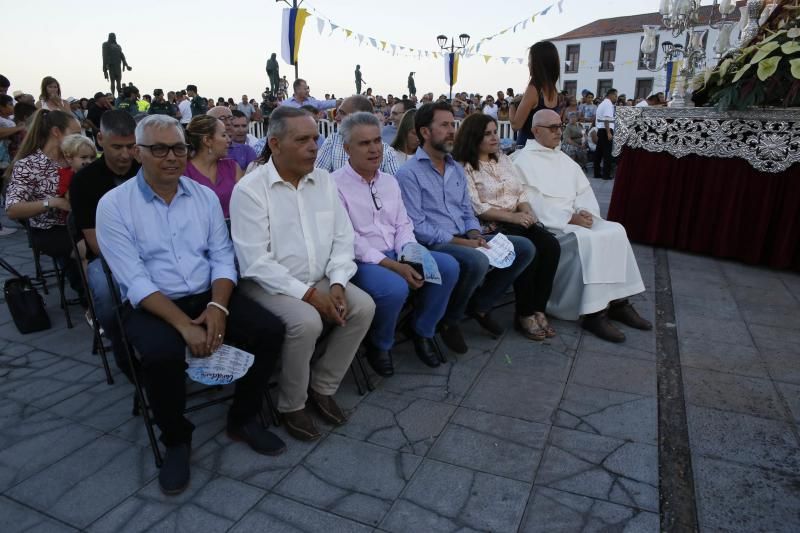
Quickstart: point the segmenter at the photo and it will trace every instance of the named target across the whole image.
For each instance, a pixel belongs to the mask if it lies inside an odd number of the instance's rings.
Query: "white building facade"
[[[647,65],[640,51],[644,25],[661,26],[662,16],[656,12],[645,14],[599,20],[549,40],[555,44],[562,63],[559,87],[579,97],[583,90],[588,90],[598,97],[603,97],[608,89],[613,87],[630,99],[643,98],[666,89],[666,72],[662,70],[655,72],[648,70],[647,66],[654,68],[663,64],[665,57],[660,44],[667,41],[686,46],[688,42],[688,33],[673,38],[672,31],[662,27],[658,34],[656,53],[651,55]],[[706,57],[709,66],[716,64],[714,48],[719,32],[707,26],[699,26],[695,29],[708,30],[705,40]],[[701,11],[701,20],[706,21],[712,7],[706,5]]]

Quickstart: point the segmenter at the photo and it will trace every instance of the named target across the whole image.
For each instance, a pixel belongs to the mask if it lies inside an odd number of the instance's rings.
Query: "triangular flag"
[[[522,26],[523,31],[525,28],[526,30],[527,23],[529,22],[527,18],[523,23]]]
[[[543,16],[547,15],[548,11],[552,8],[552,5],[550,5],[541,12],[542,17]]]
[[[329,21],[329,23],[331,27],[331,31],[329,35],[333,35],[332,34],[335,30],[339,28],[339,26]]]
[[[394,44],[389,45],[391,46],[392,50],[392,54],[395,55],[396,53],[396,45]]]
[[[485,61],[485,63],[488,63],[492,56],[490,55],[483,55],[483,57]]]
[[[570,60],[566,60],[565,63],[567,67],[571,67],[573,62]]]
[[[559,13],[563,13],[563,6],[564,0],[559,0],[558,3],[558,5]]]
[[[434,52],[432,52],[433,57],[437,59],[438,59],[438,53]]]
[[[519,23],[518,23],[513,26],[513,33],[516,33],[517,29],[517,28],[519,25]]]
[[[404,51],[405,49],[405,47],[403,46],[399,46],[400,51]]]
[[[524,63],[524,59],[522,58],[518,58],[517,61],[519,64],[523,64]]]
[[[387,43],[386,41],[380,41],[381,45],[381,49],[384,50],[386,49]]]
[[[508,64],[507,63],[509,59],[509,57],[503,57],[501,58],[504,64]]]
[[[325,25],[325,20],[320,18],[317,19],[318,31],[321,36]]]
[[[345,29],[346,37],[348,38],[352,35],[353,31],[348,29]]]
[[[499,33],[500,35],[505,34],[508,30],[508,28],[504,30]]]
[[[537,14],[534,14],[531,18],[531,23],[535,23],[535,21]]]
[[[360,45],[361,44],[362,44],[364,37],[362,34],[358,34],[357,37]]]
[[[476,47],[475,51],[476,53],[479,52],[481,46],[483,41],[481,40]]]

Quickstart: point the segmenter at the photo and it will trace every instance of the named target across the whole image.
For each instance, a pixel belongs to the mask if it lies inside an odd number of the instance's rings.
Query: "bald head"
[[[543,109],[534,114],[532,122],[532,132],[536,141],[541,145],[552,149],[556,148],[561,142],[562,130],[562,124],[559,114],[551,110]]]
[[[223,117],[232,117],[232,113],[230,109],[226,106],[215,106],[208,110],[207,113],[208,115],[218,119],[223,119]]]
[[[337,122],[341,122],[346,116],[359,112],[364,112],[373,113],[373,106],[369,99],[360,95],[355,95],[345,99],[339,107],[337,111],[336,118]]]

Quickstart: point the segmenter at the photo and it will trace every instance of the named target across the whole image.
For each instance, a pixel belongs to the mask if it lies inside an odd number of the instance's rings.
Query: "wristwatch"
[[[49,209],[49,199],[45,199],[43,202],[43,206],[45,209]]]

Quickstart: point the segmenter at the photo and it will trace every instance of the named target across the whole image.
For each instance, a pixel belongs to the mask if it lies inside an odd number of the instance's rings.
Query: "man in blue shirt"
[[[135,156],[143,166],[136,176],[107,193],[98,204],[96,230],[100,250],[108,263],[127,303],[123,313],[123,324],[128,337],[140,356],[143,382],[166,449],[166,456],[159,475],[159,484],[166,494],[182,492],[189,482],[189,458],[193,425],[184,417],[185,399],[184,386],[187,350],[195,357],[207,357],[227,341],[241,345],[256,357],[248,373],[237,381],[234,399],[228,415],[227,432],[232,439],[244,441],[258,453],[272,455],[282,453],[286,446],[278,437],[263,428],[257,416],[270,373],[281,351],[284,329],[280,319],[234,289],[237,279],[233,250],[219,202],[213,191],[183,176],[188,150],[179,123],[173,118],[163,115],[151,115],[140,122],[135,131],[136,143]]]
[[[310,89],[306,81],[298,78],[293,82],[293,89],[294,93],[292,97],[282,102],[280,105],[300,108],[306,105],[310,105],[314,107],[319,111],[335,108],[337,104],[337,100],[333,99],[327,100],[318,100],[310,96]]]
[[[454,116],[451,106],[443,101],[421,106],[415,116],[415,128],[421,144],[416,153],[397,173],[396,177],[401,187],[404,202],[418,241],[432,250],[450,254],[458,261],[460,268],[459,280],[450,298],[448,309],[440,324],[441,336],[446,345],[456,353],[466,353],[467,347],[458,324],[467,313],[493,336],[499,337],[505,330],[491,318],[490,313],[496,300],[500,297],[532,260],[536,250],[528,239],[515,236],[507,236],[514,246],[516,257],[512,265],[506,268],[495,268],[490,272],[488,258],[476,248],[490,246],[480,233],[480,225],[474,213],[468,192],[464,169],[451,157],[455,136]]]

